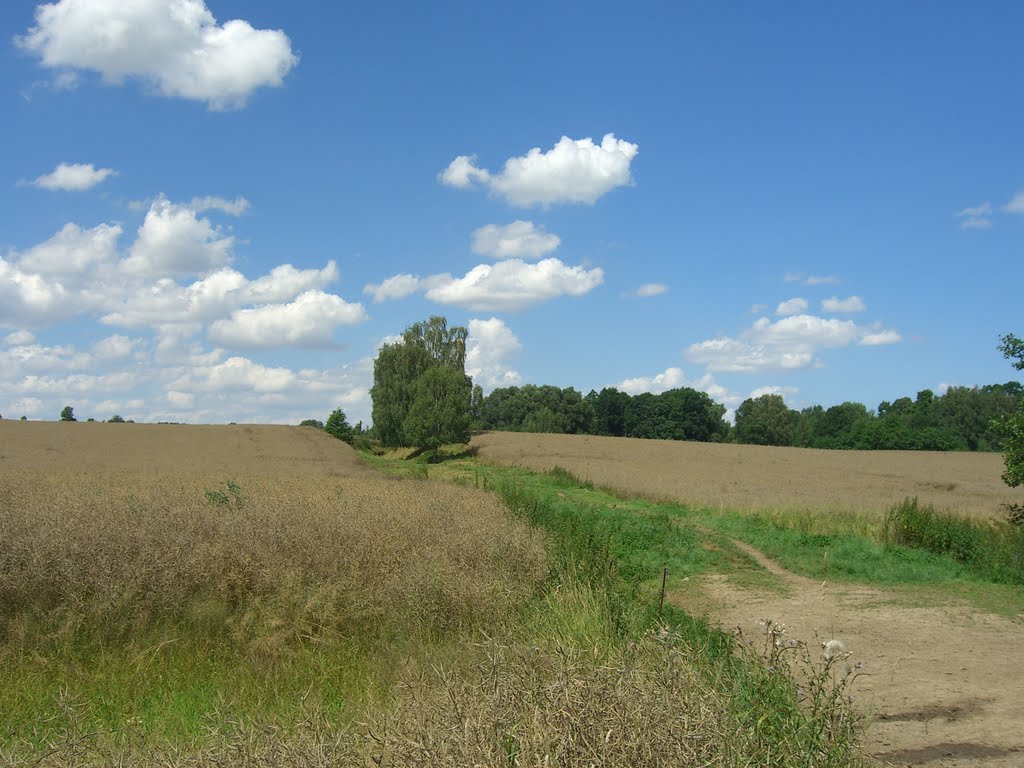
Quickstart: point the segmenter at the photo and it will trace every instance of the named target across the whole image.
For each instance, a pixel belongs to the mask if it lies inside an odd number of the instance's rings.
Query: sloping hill
[[[0,424],[0,469],[28,469],[48,471],[71,469],[96,471],[157,470],[169,472],[312,474],[364,474],[370,472],[350,446],[319,430],[307,427],[256,425],[195,425],[41,422],[26,422],[3,420]]]

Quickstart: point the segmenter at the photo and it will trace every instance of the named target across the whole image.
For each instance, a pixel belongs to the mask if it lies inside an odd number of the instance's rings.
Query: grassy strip
[[[618,516],[647,518],[649,526],[664,530],[669,522],[681,530],[677,538],[662,538],[660,545],[643,549],[644,554],[632,557],[628,568],[647,568],[653,580],[662,566],[669,567],[670,579],[680,580],[707,572],[723,573],[757,588],[771,588],[776,580],[731,544],[734,539],[750,544],[792,572],[812,578],[890,586],[942,588],[976,604],[981,609],[1011,615],[1024,612],[1024,592],[1018,584],[982,568],[960,561],[951,553],[896,539],[884,523],[821,513],[742,512],[708,508],[697,508],[627,496],[609,489],[598,489],[559,467],[548,473],[535,473],[521,468],[484,464],[465,456],[430,467],[377,460],[377,464],[387,471],[450,479],[471,485],[493,487],[512,481],[524,487],[550,487],[558,499],[603,511],[603,526],[613,525]],[[1011,541],[1004,551],[1019,564],[1022,549]],[[966,521],[963,526],[985,531],[986,523]]]
[[[725,764],[803,765],[857,765],[855,723],[842,692],[851,679],[839,666],[845,659],[819,660],[807,647],[797,643],[784,644],[771,625],[755,648],[660,600],[661,578],[667,568],[676,580],[710,570],[754,570],[754,566],[723,537],[696,526],[680,524],[681,508],[619,499],[579,481],[563,469],[542,473],[458,461],[431,468],[429,475],[495,489],[513,512],[548,533],[552,542],[552,583],[558,587],[535,617],[529,635],[580,640],[587,646],[599,638],[607,646],[601,653],[606,665],[623,648],[642,648],[658,626],[664,627],[656,634],[679,652],[697,685],[707,691],[706,702],[716,701],[734,730],[722,736],[724,752],[717,756]],[[570,593],[588,597],[567,613],[557,598],[566,584],[575,585]],[[422,468],[376,460],[380,468],[422,477]],[[638,737],[657,743],[658,734],[639,724]],[[795,675],[804,682],[798,690]]]

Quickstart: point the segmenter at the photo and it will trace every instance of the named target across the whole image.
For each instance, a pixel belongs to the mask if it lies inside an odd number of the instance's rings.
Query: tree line
[[[800,410],[790,409],[778,393],[746,399],[736,410],[734,425],[725,418],[726,408],[704,392],[683,386],[659,394],[645,393],[632,395],[610,387],[584,395],[576,389],[544,385],[500,387],[486,395],[465,373],[467,329],[449,325],[442,316],[408,327],[399,341],[382,346],[374,365],[372,436],[386,446],[413,446],[435,450],[442,445],[466,441],[472,429],[595,435],[835,449],[860,449],[998,451],[1005,448],[1008,433],[1003,422],[1018,413],[1024,390],[1018,381],[975,387],[952,387],[940,396],[929,389],[870,408],[861,403],[847,402],[827,408],[818,405]],[[1012,360],[1014,350],[999,348]]]

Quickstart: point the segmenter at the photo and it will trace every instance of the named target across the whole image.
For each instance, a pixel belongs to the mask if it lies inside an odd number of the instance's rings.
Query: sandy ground
[[[600,486],[703,506],[731,509],[774,509],[882,512],[907,497],[916,497],[939,508],[972,515],[1003,516],[1002,502],[1023,500],[1021,489],[1011,490],[1002,482],[1003,461],[1000,454],[891,451],[838,451],[585,436],[490,432],[473,437],[472,444],[485,459],[545,471],[558,465]]]
[[[717,574],[670,596],[689,611],[705,615],[728,630],[738,626],[747,637],[764,637],[760,621],[766,617],[786,626],[786,637],[807,642],[817,649],[825,640],[840,639],[852,654],[848,662],[866,665],[850,688],[857,707],[867,716],[865,750],[884,765],[942,767],[1020,768],[1024,763],[1024,669],[1019,649],[1024,623],[954,605],[935,607],[910,607],[893,603],[893,593],[859,585],[839,585],[812,580],[791,574],[750,547],[736,543],[784,582],[787,589],[785,597],[748,590]]]

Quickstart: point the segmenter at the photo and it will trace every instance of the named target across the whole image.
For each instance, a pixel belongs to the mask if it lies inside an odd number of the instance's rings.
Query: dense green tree
[[[316,429],[324,429],[324,423],[316,419],[306,419],[299,423],[299,426],[318,428]]]
[[[592,430],[594,434],[612,436],[622,436],[626,435],[625,418],[626,410],[631,398],[628,394],[613,388],[603,388],[600,393],[590,392],[587,397],[593,412],[593,425]]]
[[[349,424],[343,410],[339,407],[332,411],[324,425],[323,429],[329,434],[338,439],[351,444],[353,441],[353,429]]]
[[[78,420],[75,418],[73,409],[70,405],[66,405],[61,412],[60,417],[60,421],[73,422]]]
[[[1018,400],[1018,407],[1013,414],[1004,416],[996,421],[996,425],[1003,436],[1003,446],[1005,470],[1002,476],[1008,486],[1015,487],[1024,484],[1024,397]],[[1024,341],[1011,333],[1002,337],[999,349],[1017,371],[1024,370]],[[1015,520],[1024,520],[1024,504],[1011,505],[1011,514]]]
[[[426,322],[416,323],[405,330],[400,341],[382,346],[374,365],[374,383],[371,389],[373,426],[375,436],[385,445],[426,445],[420,441],[426,436],[422,427],[431,421],[424,418],[425,403],[437,395],[434,389],[440,381],[455,388],[445,400],[447,407],[458,403],[468,422],[471,394],[471,381],[465,374],[466,328],[459,326],[449,328],[445,317],[433,316]],[[458,376],[433,376],[427,386],[419,387],[420,380],[427,372],[437,368],[453,372]],[[418,417],[408,419],[415,405]],[[413,428],[413,433],[406,433],[406,427]]]
[[[416,381],[413,403],[403,423],[403,433],[408,444],[428,449],[435,450],[446,444],[463,443],[469,441],[471,381],[465,374],[446,365],[438,365],[428,369]]]
[[[125,423],[125,419],[118,414],[114,414],[108,421],[108,423]]]
[[[797,422],[797,414],[787,406],[782,396],[777,394],[765,394],[755,398],[748,398],[736,409],[734,437],[737,442],[760,445],[785,446],[792,445]]]

